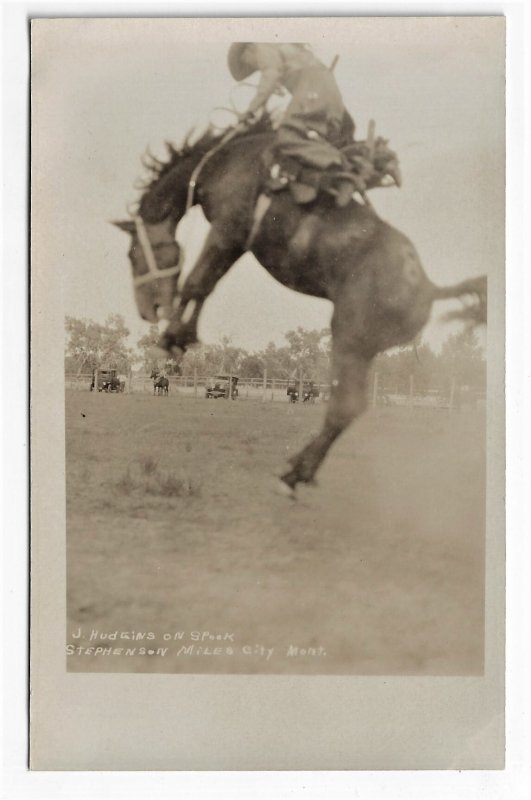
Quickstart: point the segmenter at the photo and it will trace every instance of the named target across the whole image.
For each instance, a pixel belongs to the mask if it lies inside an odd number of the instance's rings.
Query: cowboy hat
[[[249,43],[238,43],[240,42],[231,44],[228,54],[228,64],[231,74],[235,80],[240,81],[244,79],[256,71],[258,67],[244,62],[242,57],[245,49]]]

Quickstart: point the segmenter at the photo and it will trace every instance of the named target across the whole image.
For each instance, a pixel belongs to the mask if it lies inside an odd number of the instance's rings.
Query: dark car
[[[92,381],[90,387],[90,392],[96,389],[100,392],[123,392],[126,384],[118,378],[116,369],[99,369],[93,372]],[[96,371],[97,373],[97,386],[95,385],[96,377]]]
[[[230,391],[230,395],[231,399],[236,399],[238,396],[238,390],[237,386],[239,378],[237,376],[217,375],[209,380],[206,386],[205,393],[205,397],[208,399],[212,398],[217,399],[221,397],[229,399],[229,386],[232,382],[232,391]]]

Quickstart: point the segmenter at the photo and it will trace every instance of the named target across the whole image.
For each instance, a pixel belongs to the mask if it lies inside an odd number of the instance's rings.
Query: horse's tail
[[[448,312],[444,317],[445,321],[456,320],[460,320],[466,322],[472,327],[480,324],[486,324],[487,320],[487,276],[483,275],[476,278],[465,280],[458,284],[443,287],[433,286],[433,300],[440,300],[456,298],[460,299],[466,295],[474,297],[474,301],[459,310]]]

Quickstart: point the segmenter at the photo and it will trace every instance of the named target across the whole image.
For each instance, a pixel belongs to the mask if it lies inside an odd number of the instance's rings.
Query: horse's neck
[[[140,205],[140,214],[145,221],[152,224],[171,218],[175,224],[184,216],[186,209],[188,186],[194,170],[201,160],[203,153],[192,153],[177,164],[148,191],[142,198]]]
[[[140,204],[140,213],[145,222],[155,224],[170,218],[176,225],[186,212],[189,185],[192,177],[199,179],[203,173],[193,175],[196,169],[210,152],[208,147],[202,147],[186,156],[152,186],[142,198]],[[234,167],[235,161],[245,173],[248,164],[254,162],[267,144],[274,136],[270,133],[264,133],[246,138],[237,138],[215,152],[215,168],[210,173],[210,179],[217,183],[220,174]],[[211,150],[216,150],[220,143],[212,142]]]

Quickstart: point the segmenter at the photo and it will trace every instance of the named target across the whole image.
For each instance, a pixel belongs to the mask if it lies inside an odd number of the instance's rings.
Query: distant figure
[[[169,391],[169,381],[164,371],[162,371],[157,368],[153,368],[150,377],[153,381],[153,391],[154,395],[159,394],[168,395]]]

